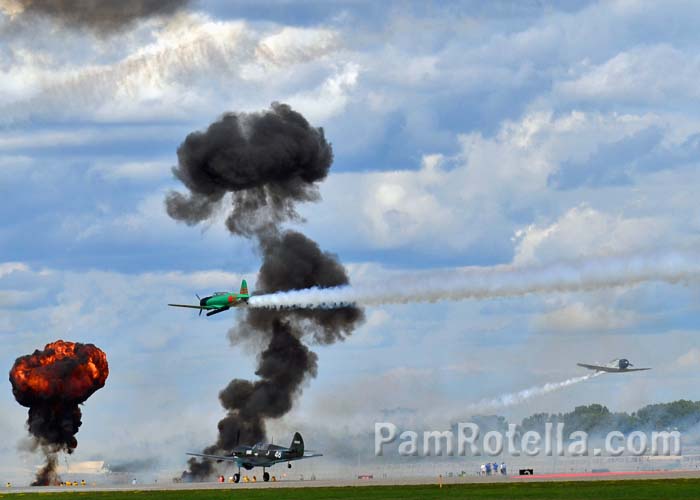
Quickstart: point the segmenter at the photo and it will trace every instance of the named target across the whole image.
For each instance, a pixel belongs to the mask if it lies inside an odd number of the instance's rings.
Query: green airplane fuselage
[[[199,305],[185,304],[168,304],[169,306],[185,308],[198,309],[200,315],[203,310],[208,311],[207,316],[223,312],[233,307],[247,304],[248,300],[250,296],[248,290],[246,280],[242,280],[241,287],[239,292],[217,292],[212,295],[200,299]]]
[[[213,310],[223,310],[234,307],[240,303],[246,303],[249,297],[249,294],[246,280],[242,280],[240,292],[217,292],[210,296],[200,299],[200,305],[202,309]]]
[[[211,296],[205,297],[200,300],[200,306],[206,309],[219,309],[227,307],[233,307],[246,300],[249,298],[249,294],[244,294],[233,292],[217,292]]]

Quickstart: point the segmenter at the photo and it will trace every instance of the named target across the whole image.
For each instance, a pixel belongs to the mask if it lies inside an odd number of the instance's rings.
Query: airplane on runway
[[[199,309],[200,317],[203,310],[207,310],[207,316],[211,316],[228,310],[232,307],[247,305],[250,296],[249,294],[246,280],[242,280],[239,293],[231,292],[216,292],[210,296],[200,298],[197,294],[197,298],[201,300],[199,305],[167,304],[173,307],[181,307],[186,308]]]
[[[263,479],[266,483],[271,477],[265,469],[278,463],[288,462],[288,468],[292,468],[291,461],[322,456],[322,454],[304,451],[304,442],[300,433],[296,432],[289,447],[278,446],[273,444],[263,443],[259,443],[252,446],[237,446],[227,455],[214,455],[191,453],[187,453],[187,455],[213,460],[219,463],[225,461],[230,462],[234,462],[238,468],[238,472],[233,477],[234,482],[238,483],[241,478],[240,471],[241,467],[247,470],[251,470],[255,467],[263,467]],[[240,436],[240,431],[237,440]]]
[[[614,373],[620,373],[649,370],[652,368],[629,368],[634,366],[627,359],[621,358],[623,359],[615,359],[604,365],[594,365],[579,363],[576,365],[599,372]]]

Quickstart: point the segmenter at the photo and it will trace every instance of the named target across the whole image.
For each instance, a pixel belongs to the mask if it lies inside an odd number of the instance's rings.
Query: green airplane
[[[203,310],[207,310],[206,316],[211,316],[230,309],[231,307],[235,307],[243,305],[247,305],[250,296],[249,294],[246,280],[242,280],[239,293],[231,292],[215,292],[213,295],[201,298],[197,294],[197,298],[201,301],[199,305],[171,304],[167,304],[170,306],[198,309],[200,317]]]

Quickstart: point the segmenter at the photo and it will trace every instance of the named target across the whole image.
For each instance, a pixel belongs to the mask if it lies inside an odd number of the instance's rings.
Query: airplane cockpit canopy
[[[229,293],[230,292],[220,291],[218,292],[214,292],[213,295],[214,296],[228,295]]]

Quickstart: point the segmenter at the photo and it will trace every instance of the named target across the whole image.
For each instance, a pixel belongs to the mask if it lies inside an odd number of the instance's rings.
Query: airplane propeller
[[[201,306],[201,300],[200,296],[196,293],[195,294],[200,303]],[[202,312],[202,308],[201,310],[200,308],[198,316],[201,316]]]

